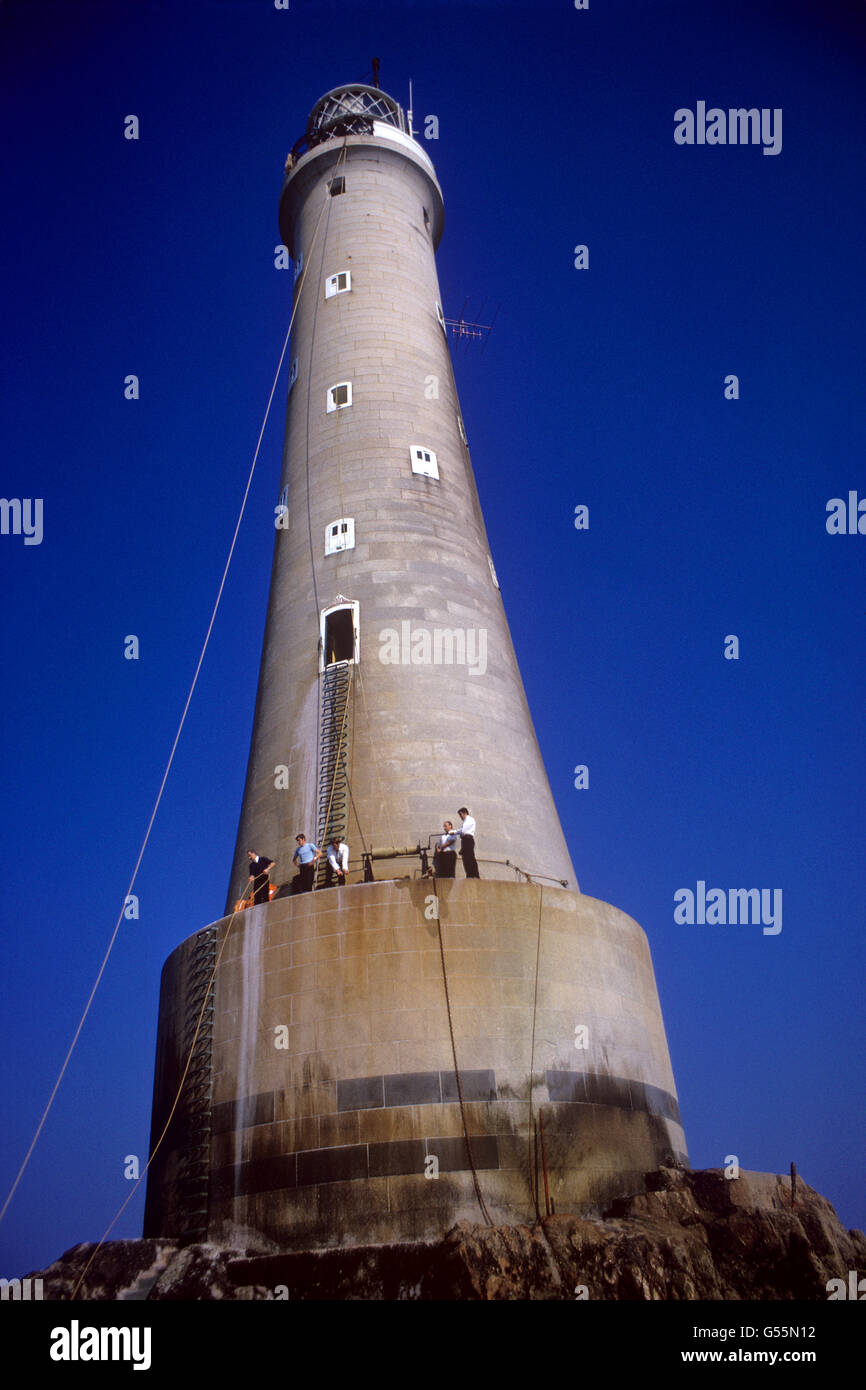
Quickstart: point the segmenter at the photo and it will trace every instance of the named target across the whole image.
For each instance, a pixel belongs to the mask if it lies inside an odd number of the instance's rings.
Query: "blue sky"
[[[7,867],[2,951],[1,1186],[5,1198],[54,1082],[121,906],[205,633],[288,318],[292,275],[273,266],[282,164],[320,94],[381,64],[381,85],[405,106],[412,78],[416,117],[439,116],[439,140],[427,142],[445,195],[446,227],[438,258],[445,314],[498,319],[486,349],[455,347],[458,387],[496,567],[544,759],[583,890],[629,911],[648,931],[692,1163],[786,1172],[791,1160],[850,1225],[866,1226],[863,1186],[863,710],[866,535],[827,535],[827,499],[866,493],[863,387],[863,101],[866,34],[862,5],[625,3],[367,4],[209,0],[141,6],[8,0],[0,9],[6,215],[0,232],[5,279],[2,495],[44,499],[43,543],[2,535],[2,833]],[[282,379],[203,673],[137,885],[142,916],[124,926],[57,1100],[0,1232],[0,1274],[22,1273],[103,1232],[128,1192],[123,1158],[147,1153],[160,966],[179,940],[222,914],[240,808],[271,562],[286,380]],[[702,880],[712,887],[783,889],[783,929],[675,923],[673,894]],[[782,147],[676,145],[673,112],[697,105],[782,109]],[[143,1186],[112,1235],[140,1234]],[[123,660],[123,638],[139,636],[141,659]],[[140,140],[122,138],[126,114],[139,115]],[[141,399],[124,400],[126,374],[140,376]],[[590,507],[589,530],[573,528],[575,505]],[[575,245],[589,246],[589,270],[573,268]],[[574,789],[575,765],[589,765],[589,789]],[[739,400],[723,398],[727,374],[739,376]],[[726,635],[739,636],[739,660],[724,659]]]

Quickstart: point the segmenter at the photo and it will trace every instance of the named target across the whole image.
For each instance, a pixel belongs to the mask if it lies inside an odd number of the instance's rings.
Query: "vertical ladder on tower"
[[[327,864],[327,846],[334,835],[345,838],[348,827],[348,788],[347,771],[350,715],[349,698],[353,663],[344,661],[328,665],[322,675],[319,765],[319,787],[317,817],[317,844],[322,850],[322,858],[319,862],[316,886],[321,887],[325,883]]]
[[[189,1065],[181,1094],[178,1117],[182,1135],[177,1175],[177,1185],[180,1238],[185,1245],[207,1240],[210,1178],[210,1152],[212,1117],[212,1064],[214,1017],[214,972],[217,956],[217,928],[211,927],[198,932],[187,967],[186,1008],[183,1024],[181,1057],[189,1057]]]

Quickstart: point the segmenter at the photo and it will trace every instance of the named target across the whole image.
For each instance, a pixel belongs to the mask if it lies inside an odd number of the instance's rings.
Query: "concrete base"
[[[207,1232],[221,1243],[259,1238],[295,1249],[436,1238],[459,1220],[482,1220],[482,1202],[495,1224],[521,1224],[545,1214],[545,1185],[557,1213],[597,1214],[618,1196],[640,1190],[644,1173],[669,1162],[688,1162],[647,941],[637,922],[607,904],[563,889],[520,883],[456,880],[417,879],[351,886],[277,901],[215,924],[220,961],[216,974],[212,1051],[211,1132],[207,1170]],[[163,982],[153,1126],[161,1130],[186,1059],[178,1039],[187,1010],[183,997],[195,975],[196,938],[189,939],[168,959]],[[151,1171],[145,1234],[180,1235],[190,1198],[181,1181],[184,1134],[180,1124]]]

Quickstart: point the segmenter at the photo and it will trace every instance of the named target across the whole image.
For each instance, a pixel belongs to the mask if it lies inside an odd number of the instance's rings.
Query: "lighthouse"
[[[263,1238],[290,1249],[429,1239],[461,1219],[520,1225],[554,1210],[590,1214],[641,1188],[646,1171],[688,1159],[647,939],[639,924],[616,908],[580,893],[532,725],[484,524],[453,369],[434,256],[445,226],[443,196],[431,161],[397,103],[375,86],[350,84],[321,97],[286,163],[278,221],[294,270],[288,404],[281,476],[275,502],[272,575],[250,753],[224,918],[193,933],[170,955],[163,972],[154,1092],[153,1143],[168,1128],[150,1169],[144,1234],[224,1241]],[[310,892],[291,892],[298,833],[322,848],[333,838],[349,845],[349,879],[335,886],[320,859]],[[461,831],[460,807],[477,825],[451,878],[435,848],[446,820]],[[252,849],[272,859],[272,901],[243,907]]]

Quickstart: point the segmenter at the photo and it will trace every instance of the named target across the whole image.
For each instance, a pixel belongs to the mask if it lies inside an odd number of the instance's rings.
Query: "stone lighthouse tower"
[[[154,1142],[182,1093],[150,1172],[145,1233],[227,1240],[251,1232],[294,1247],[409,1240],[443,1233],[458,1218],[522,1224],[545,1212],[547,1191],[559,1211],[593,1211],[642,1185],[642,1174],[667,1160],[688,1161],[649,951],[642,928],[615,908],[580,894],[534,734],[487,540],[453,373],[434,259],[443,228],[443,199],[434,169],[397,103],[373,86],[333,89],[317,103],[286,165],[279,228],[295,267],[290,383],[270,596],[251,747],[226,916],[179,945],[164,968],[154,1098]],[[321,865],[314,890],[234,912],[249,877],[248,848],[274,859],[273,882],[288,885],[298,831],[320,846],[336,834],[351,846],[348,884],[327,887]],[[464,805],[475,819],[479,877],[429,877],[436,837]]]

